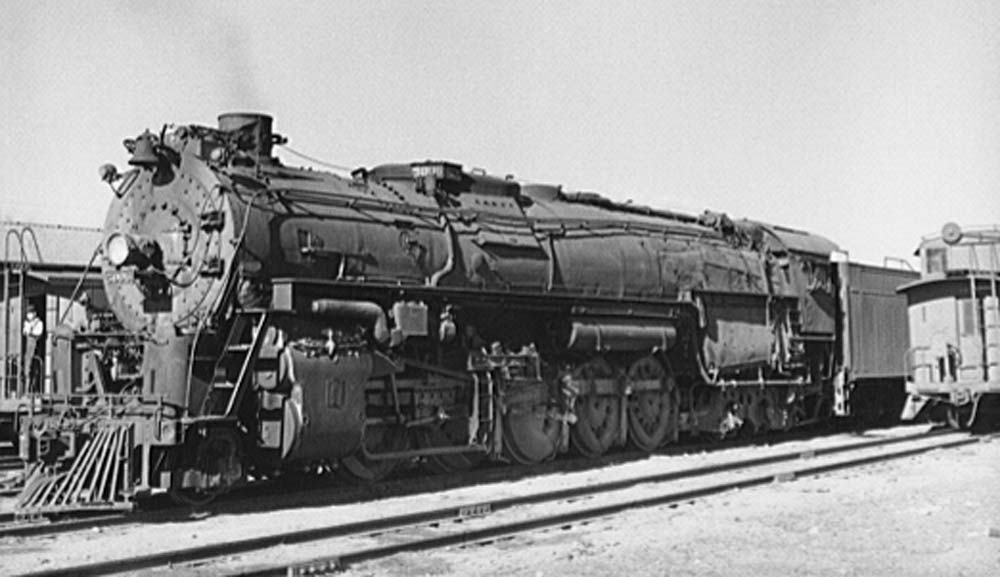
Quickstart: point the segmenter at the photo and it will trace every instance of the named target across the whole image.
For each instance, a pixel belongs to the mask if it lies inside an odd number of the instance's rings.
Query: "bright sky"
[[[205,2],[201,1],[85,2],[5,0],[0,4],[0,217],[93,226],[102,224],[110,193],[96,172],[100,163],[126,164],[121,140],[169,123],[214,125],[219,112],[267,111],[295,149],[339,165],[356,166],[431,158],[452,160],[495,173],[596,191],[616,199],[698,213],[707,208],[812,231],[836,241],[857,260],[880,263],[883,256],[910,256],[921,235],[936,232],[949,219],[968,225],[1000,222],[1000,2],[989,0],[745,0],[453,2]],[[282,152],[286,164],[304,163]]]

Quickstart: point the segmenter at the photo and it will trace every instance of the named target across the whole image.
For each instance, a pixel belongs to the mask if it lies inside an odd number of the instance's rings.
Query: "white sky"
[[[0,0],[0,217],[95,226],[102,224],[110,193],[96,175],[100,163],[126,164],[121,139],[170,123],[214,125],[219,112],[252,110],[268,112],[293,148],[336,164],[356,166],[431,158],[448,159],[496,173],[598,191],[613,198],[698,213],[707,208],[813,231],[836,241],[858,260],[879,263],[884,255],[909,256],[922,235],[936,232],[949,219],[968,225],[1000,222],[1000,2],[961,0],[746,0],[454,2],[85,2]],[[287,164],[303,163],[282,153]]]

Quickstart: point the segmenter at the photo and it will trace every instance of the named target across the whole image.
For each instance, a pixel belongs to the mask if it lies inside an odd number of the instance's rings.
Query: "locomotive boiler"
[[[485,459],[534,464],[569,450],[592,457],[626,444],[651,452],[686,432],[722,436],[789,428],[842,412],[849,387],[837,375],[843,368],[840,280],[833,242],[805,232],[711,213],[693,216],[612,201],[600,195],[496,177],[443,160],[381,165],[345,176],[283,165],[271,149],[285,142],[264,114],[225,114],[216,126],[170,126],[126,140],[129,170],[103,166],[100,174],[113,191],[100,262],[107,297],[120,326],[105,332],[60,331],[54,339],[54,393],[40,399],[36,410],[22,420],[21,453],[34,469],[18,503],[23,512],[132,506],[139,496],[166,490],[183,501],[207,499],[240,483],[291,469],[331,468],[361,481],[382,478],[401,463],[420,463],[437,472],[465,469]]]

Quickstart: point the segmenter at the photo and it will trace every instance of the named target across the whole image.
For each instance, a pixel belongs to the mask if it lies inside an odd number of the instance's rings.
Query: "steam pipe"
[[[448,237],[448,254],[445,265],[439,270],[433,273],[427,282],[428,286],[435,287],[437,286],[441,278],[450,273],[454,269],[455,263],[455,241],[453,228],[446,216],[442,215],[441,220],[445,231]]]

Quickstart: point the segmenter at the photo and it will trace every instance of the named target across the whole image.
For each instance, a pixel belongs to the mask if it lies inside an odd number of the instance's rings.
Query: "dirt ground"
[[[719,495],[676,506],[631,511],[618,516],[477,545],[425,553],[408,554],[348,569],[349,576],[525,575],[529,576],[622,575],[708,576],[713,575],[879,576],[1000,575],[1000,440],[851,470]],[[331,506],[327,504],[203,516],[198,514],[187,520],[136,526],[109,527],[37,539],[0,538],[0,576],[35,571],[192,545],[241,539],[286,530],[371,518],[372,502]],[[677,456],[660,456],[600,469],[465,487],[442,492],[379,500],[378,514],[391,515],[459,503],[474,503],[516,495],[754,457],[916,432],[912,426],[855,436],[848,434],[778,445],[736,448]],[[302,544],[267,553],[268,559],[302,560],[325,554],[322,544]],[[246,557],[226,567],[172,567],[159,575],[213,575],[253,563]]]
[[[764,575],[827,576],[1000,576],[1000,439],[990,442],[827,475],[724,494],[673,507],[638,510],[586,524],[538,532],[492,543],[430,553],[408,554],[355,567],[346,573],[352,577],[392,575],[465,575],[592,576],[611,575],[700,576]]]

